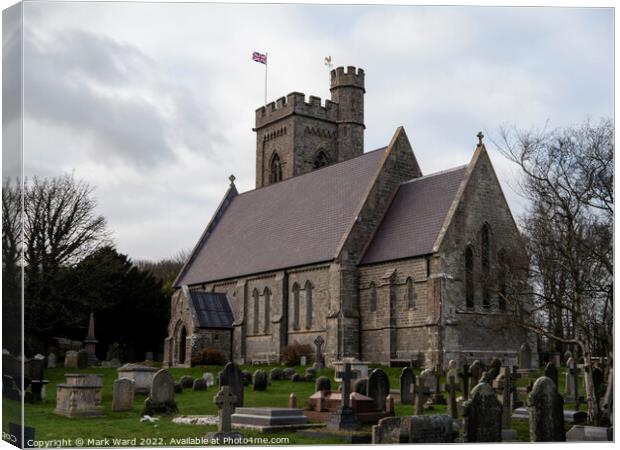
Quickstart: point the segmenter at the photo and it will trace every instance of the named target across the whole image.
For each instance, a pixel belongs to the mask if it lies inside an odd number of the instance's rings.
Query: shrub
[[[312,356],[312,347],[307,344],[301,344],[297,342],[293,342],[293,343],[282,348],[281,357],[282,363],[288,366],[296,366],[300,364],[301,356],[306,356],[307,362],[310,363],[310,359]]]
[[[226,364],[227,360],[223,352],[215,348],[211,347],[207,347],[198,351],[198,352],[193,355],[192,360],[192,365],[222,365]]]

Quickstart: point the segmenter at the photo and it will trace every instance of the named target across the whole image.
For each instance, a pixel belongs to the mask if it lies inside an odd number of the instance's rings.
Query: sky
[[[264,66],[251,60],[252,51],[268,52],[268,101],[296,91],[329,99],[328,70],[322,62],[330,54],[335,65],[363,67],[366,74],[365,119],[366,152],[386,145],[398,126],[404,126],[424,175],[464,164],[472,157],[480,129],[514,215],[522,214],[525,205],[517,192],[518,172],[491,144],[503,125],[522,129],[565,127],[613,115],[613,12],[612,8],[366,6],[229,4],[28,2],[24,4],[23,55],[24,78],[23,142],[25,175],[46,177],[70,173],[94,186],[98,212],[105,216],[117,248],[135,260],[164,258],[193,247],[228,187],[230,174],[234,174],[239,192],[254,189],[255,157],[254,111],[264,103]],[[19,39],[8,39],[5,25],[3,60],[5,66],[19,57]],[[20,114],[5,109],[2,126],[15,129]],[[5,76],[4,83],[20,82]]]

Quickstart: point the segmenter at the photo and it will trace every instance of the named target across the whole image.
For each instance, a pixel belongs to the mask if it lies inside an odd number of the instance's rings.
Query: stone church
[[[237,362],[277,361],[284,346],[296,342],[311,345],[318,335],[325,339],[324,353],[327,364],[347,356],[370,362],[396,365],[416,360],[423,366],[446,364],[449,359],[488,361],[493,355],[515,364],[519,348],[526,340],[535,349],[535,339],[511,324],[505,293],[511,257],[525,257],[524,246],[484,145],[481,133],[469,164],[424,176],[403,127],[398,127],[386,147],[364,152],[364,114],[365,72],[361,69],[340,67],[331,71],[330,101],[294,92],[256,110],[256,189],[239,194],[232,178],[227,190],[175,282],[164,360],[166,366],[187,366],[201,348],[215,347]]]

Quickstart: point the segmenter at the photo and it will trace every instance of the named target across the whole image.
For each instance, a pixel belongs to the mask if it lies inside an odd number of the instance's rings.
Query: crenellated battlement
[[[261,107],[256,110],[256,127],[257,129],[282,118],[292,114],[297,114],[330,121],[336,121],[338,117],[338,104],[326,99],[323,106],[321,98],[310,95],[307,102],[305,94],[297,92],[291,92],[287,96],[278,98],[275,102],[270,102],[265,106]]]
[[[359,68],[357,69],[353,66],[348,66],[345,71],[345,67],[339,67],[331,71],[330,75],[330,89],[333,89],[341,87],[355,87],[360,88],[365,91],[365,73],[363,69]]]

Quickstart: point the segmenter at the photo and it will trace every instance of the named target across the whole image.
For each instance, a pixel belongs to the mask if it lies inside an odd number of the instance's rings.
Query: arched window
[[[259,330],[259,293],[257,289],[254,289],[252,296],[253,298],[253,330],[254,334],[258,334]]]
[[[270,298],[271,294],[270,289],[266,287],[264,291],[264,330],[265,333],[269,332],[270,328]]]
[[[483,305],[484,308],[490,308],[490,292],[489,288],[490,266],[490,234],[489,225],[485,223],[482,227],[481,232],[481,260]]]
[[[299,291],[300,289],[298,284],[295,282],[292,288],[293,298],[293,329],[299,329],[300,309],[300,300]]]
[[[501,249],[498,253],[498,304],[500,310],[505,312],[506,308],[507,283],[508,269],[508,260],[507,253],[505,249]]]
[[[270,169],[270,183],[276,183],[282,180],[282,166],[281,161],[277,153],[274,153],[271,160]]]
[[[370,282],[370,310],[372,311],[376,311],[377,309],[377,293],[376,286],[374,282]]]
[[[411,277],[408,277],[406,281],[406,291],[407,307],[410,309],[415,309],[416,305],[416,295],[413,281]]]
[[[310,281],[307,281],[305,285],[306,297],[306,329],[311,329],[312,325],[312,317],[313,287]]]
[[[317,154],[314,161],[314,169],[317,169],[329,165],[329,159],[325,152],[321,149]]]
[[[474,308],[474,259],[472,247],[468,246],[465,251],[465,290],[466,308]]]

